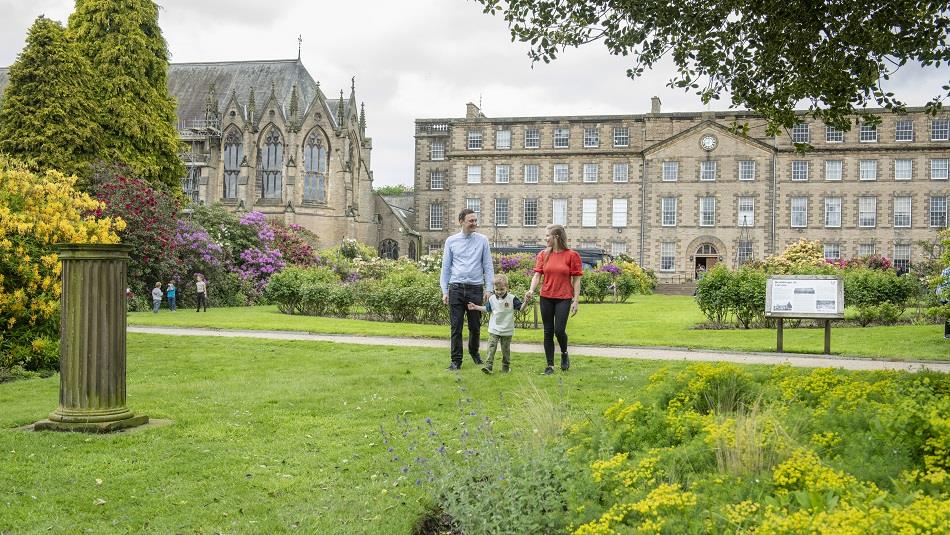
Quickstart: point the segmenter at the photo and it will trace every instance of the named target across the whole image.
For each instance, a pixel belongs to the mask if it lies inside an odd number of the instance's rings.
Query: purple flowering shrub
[[[518,254],[504,255],[492,254],[495,271],[501,273],[520,272],[526,270],[532,270],[535,264],[536,256],[529,253],[516,253]]]
[[[256,295],[261,295],[272,275],[278,272],[288,265],[306,267],[318,265],[320,260],[310,242],[316,242],[316,236],[299,225],[287,225],[277,219],[269,219],[261,212],[254,211],[246,214],[240,219],[240,224],[255,229],[260,243],[260,247],[250,247],[242,251],[235,260],[237,274],[244,280],[248,282]]]
[[[251,283],[258,295],[263,291],[272,275],[283,269],[286,264],[280,251],[265,245],[262,249],[255,248],[247,249],[240,254],[241,263],[236,270],[242,279]]]

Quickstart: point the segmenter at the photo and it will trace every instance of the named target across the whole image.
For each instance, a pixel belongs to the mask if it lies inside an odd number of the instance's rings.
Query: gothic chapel
[[[299,60],[246,61],[170,64],[168,78],[169,91],[177,100],[178,131],[187,151],[181,156],[188,170],[182,185],[187,197],[198,203],[223,203],[237,212],[259,211],[270,217],[283,217],[288,224],[298,224],[317,234],[325,247],[350,237],[372,245],[379,241],[370,159],[373,141],[366,137],[365,109],[357,106],[354,80],[347,98],[341,90],[338,98],[327,98]]]

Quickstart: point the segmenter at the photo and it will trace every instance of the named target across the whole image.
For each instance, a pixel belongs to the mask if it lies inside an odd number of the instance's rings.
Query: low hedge
[[[696,298],[698,306],[710,322],[716,325],[723,325],[731,321],[745,328],[764,324],[767,271],[761,268],[745,266],[733,271],[720,264],[709,271],[697,284]],[[861,267],[834,269],[832,273],[843,277],[845,306],[855,309],[857,322],[863,326],[875,324],[889,325],[897,322],[909,303],[920,292],[920,282],[912,276],[898,274],[894,271]],[[828,269],[824,268],[794,274],[829,274]]]

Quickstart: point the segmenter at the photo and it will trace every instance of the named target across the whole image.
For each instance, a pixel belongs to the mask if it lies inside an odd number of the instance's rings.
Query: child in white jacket
[[[490,339],[486,363],[482,370],[485,374],[492,374],[494,356],[498,346],[501,345],[503,366],[502,371],[506,373],[510,371],[510,345],[514,332],[514,311],[524,309],[526,305],[519,298],[508,292],[508,280],[504,274],[496,274],[494,281],[494,292],[483,307],[470,302],[466,305],[469,310],[477,310],[490,313],[489,330]]]

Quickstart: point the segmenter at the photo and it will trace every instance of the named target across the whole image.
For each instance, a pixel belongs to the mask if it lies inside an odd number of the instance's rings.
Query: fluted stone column
[[[59,247],[59,258],[62,263],[61,323],[60,328],[60,394],[59,407],[49,415],[49,419],[36,423],[33,429],[93,432],[108,432],[148,423],[148,416],[133,414],[126,406],[126,299],[128,252],[131,248],[122,245],[68,244]]]

